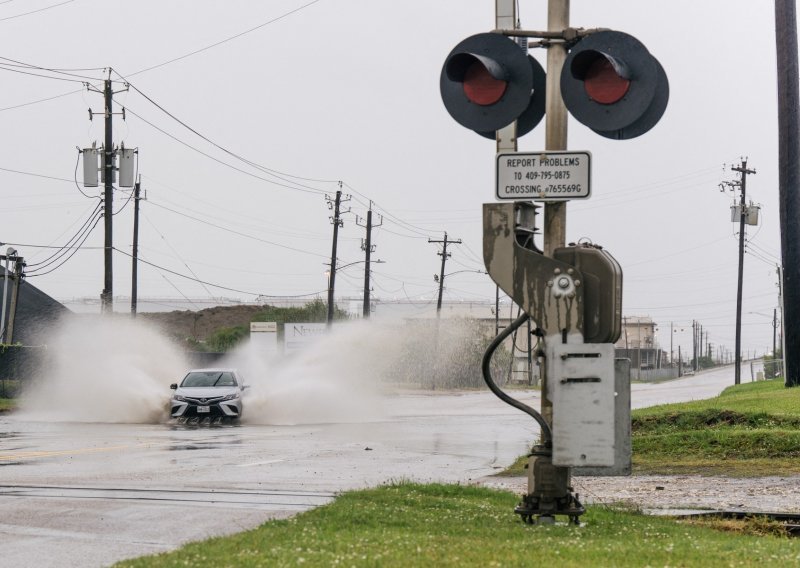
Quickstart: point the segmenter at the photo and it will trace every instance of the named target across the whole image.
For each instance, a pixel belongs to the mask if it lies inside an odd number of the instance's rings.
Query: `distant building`
[[[622,332],[619,340],[615,344],[617,357],[624,357],[630,359],[633,369],[658,369],[668,363],[665,354],[658,345],[656,334],[657,324],[648,316],[623,316]]]

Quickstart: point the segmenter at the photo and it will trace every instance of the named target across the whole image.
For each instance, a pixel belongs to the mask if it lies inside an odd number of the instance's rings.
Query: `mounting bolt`
[[[569,278],[566,277],[562,277],[558,279],[558,285],[561,289],[565,289],[569,288],[571,282]]]
[[[575,280],[574,283],[575,286],[577,287],[581,285],[581,281],[579,280]]]
[[[557,274],[561,274],[561,269],[559,268],[555,268],[554,270],[554,274],[559,275]]]
[[[567,273],[571,275],[574,274],[574,270],[573,268],[569,268],[567,271]]]

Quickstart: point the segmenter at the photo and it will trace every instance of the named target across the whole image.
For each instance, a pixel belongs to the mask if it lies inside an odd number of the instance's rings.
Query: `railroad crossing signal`
[[[669,95],[669,87],[666,75],[661,65],[636,38],[625,33],[613,31],[601,31],[583,38],[571,49],[564,64],[561,79],[562,98],[570,113],[579,121],[604,137],[620,140],[634,138],[650,130],[660,119],[666,108]]]
[[[666,108],[669,96],[668,80],[662,66],[636,38],[622,32],[606,30],[586,35],[573,45],[563,67],[560,81],[562,98],[569,112],[579,121],[604,137],[621,140],[634,138],[650,130],[660,119]],[[517,120],[517,138],[531,131],[542,119],[545,109],[545,72],[536,60],[530,56],[512,39],[496,33],[481,33],[463,40],[447,56],[440,77],[440,91],[445,107],[457,122],[485,137],[494,139],[496,131]]]
[[[440,76],[440,91],[446,109],[458,123],[486,137],[494,139],[496,131],[517,120],[517,136],[521,136],[534,128],[543,119],[545,108],[545,72],[539,63],[525,52],[514,40],[495,33],[483,33],[469,37],[458,44],[447,57]]]

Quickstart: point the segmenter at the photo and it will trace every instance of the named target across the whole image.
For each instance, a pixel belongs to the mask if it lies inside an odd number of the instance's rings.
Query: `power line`
[[[180,190],[172,186],[168,185],[149,176],[142,176],[143,180],[148,180],[152,183],[166,188],[181,195],[187,196],[194,202],[206,204],[212,207],[217,211],[222,211],[236,215],[238,220],[235,222],[237,226],[245,226],[240,219],[250,219],[258,223],[249,227],[263,229],[264,220],[263,216],[248,215],[243,213],[222,207],[217,204],[201,199],[195,194]],[[285,230],[276,231],[274,227],[287,228],[271,221],[269,224],[270,233],[291,237],[295,239],[328,240],[329,236],[320,234],[314,234],[307,231],[302,232]],[[226,222],[231,222],[218,216],[211,215],[185,206],[162,197],[161,199],[168,204],[181,207],[184,210],[211,218]]]
[[[45,272],[36,273],[27,275],[30,277],[44,276],[58,269],[65,264],[77,253],[96,227],[99,221],[104,216],[98,215],[95,219],[94,223],[90,229],[86,231],[82,241],[75,248],[74,246],[71,254],[67,257],[58,265]]]
[[[105,67],[94,68],[72,69],[60,69],[44,67],[4,57],[0,57],[0,60],[11,62],[7,64],[1,62],[0,65],[3,65],[7,67],[21,67],[25,68],[51,72],[52,73],[61,74],[85,80],[94,81],[101,81],[104,79],[73,73],[71,71],[106,71]]]
[[[16,109],[34,105],[39,103],[46,102],[71,95],[83,92],[83,88],[80,89],[48,97],[14,105],[7,107],[0,108],[0,112],[3,112]]]
[[[776,260],[767,258],[753,250],[748,250],[746,247],[744,253],[751,256],[773,268],[776,266]]]
[[[85,80],[76,79],[72,79],[64,77],[56,77],[49,75],[45,75],[28,71],[24,71],[20,69],[14,69],[7,65],[0,62],[0,70],[22,74],[36,77],[62,81],[69,82],[81,83],[85,83]]]
[[[74,235],[68,240],[66,244],[61,246],[54,254],[40,262],[34,263],[30,263],[27,265],[29,268],[46,264],[50,264],[50,261],[57,256],[63,251],[71,247],[71,243],[78,240],[81,237],[88,226],[92,221],[96,220],[96,216],[102,214],[101,202],[98,202],[95,207],[86,220]]]
[[[24,171],[1,167],[0,166],[0,171],[2,171],[35,177],[71,183],[73,182],[73,180],[51,176],[47,175]]]
[[[191,132],[223,152],[240,161],[263,172],[274,176],[288,183],[297,183],[279,176],[284,176],[311,182],[326,183],[338,183],[338,180],[331,180],[308,178],[287,173],[264,166],[245,158],[221,145],[206,136],[176,116],[154,100],[130,82],[123,76],[115,71],[129,86],[166,115]],[[316,188],[314,188],[301,184],[296,184],[309,189],[320,191]]]
[[[251,177],[284,188],[311,194],[324,195],[326,191],[306,186],[290,185],[285,184],[269,179],[260,176],[237,167],[221,160],[197,148],[182,140],[152,123],[128,107],[126,107],[126,112],[138,118],[153,128],[177,142],[198,153],[220,164]]]
[[[192,56],[228,42],[269,25],[304,9],[320,1],[321,0],[314,0],[293,10],[292,10],[259,25],[199,49],[150,67],[142,69],[128,75],[131,77],[156,69]],[[15,105],[8,107],[0,108],[0,112],[11,110],[33,105],[82,92],[82,89]],[[11,19],[45,10],[75,1],[73,0],[66,0],[68,1],[23,14],[10,17],[3,19]]]
[[[146,215],[145,219],[161,238],[162,240],[169,248],[174,254],[183,264],[195,278],[199,278],[195,272],[189,267],[188,263],[184,260],[173,246],[169,242],[163,234],[152,222]],[[204,285],[204,288],[209,295],[209,296],[213,297],[213,294]]]
[[[390,213],[378,203],[373,201],[373,204],[384,217],[388,217],[388,219],[398,225],[402,226],[411,232],[422,236],[426,238],[438,234],[437,232],[413,225]],[[354,193],[364,198],[369,200],[369,198],[348,184],[343,182],[343,185],[349,189]]]
[[[299,7],[249,29],[204,47],[153,66],[142,69],[129,75],[133,76],[153,70],[184,59],[211,49],[218,46],[226,43],[281,20],[287,17],[315,4],[321,0],[313,0]]]
[[[231,291],[248,295],[259,296],[273,298],[295,298],[317,296],[326,291],[324,290],[306,294],[288,295],[265,294],[258,292],[247,291],[220,285],[198,279],[163,267],[139,257],[138,261],[155,268],[180,277],[185,279],[190,280],[220,289]],[[114,248],[115,251],[132,258],[133,255],[115,247]]]
[[[380,231],[388,233],[397,236],[405,238],[418,239],[426,239],[430,237],[423,235],[416,234],[418,235],[413,235],[400,233],[387,229],[385,226],[380,229]],[[397,223],[394,224],[397,225]],[[383,211],[385,210],[380,210]]]
[[[200,307],[189,298],[171,281],[162,273],[160,273],[163,279],[171,286],[186,300],[193,306],[196,308]],[[212,299],[214,295],[209,294]],[[207,288],[206,289],[208,292]]]
[[[30,15],[48,10],[74,2],[76,0],[68,0],[52,5],[28,12],[2,18],[0,18],[0,22],[3,21],[14,19]]]
[[[767,250],[755,244],[751,238],[747,242],[747,246],[755,248],[764,254],[774,259],[774,263],[781,263],[778,259],[778,255]]]
[[[289,250],[323,258],[327,258],[325,255],[285,245],[257,237],[215,224],[181,212],[157,203],[151,200],[147,200],[149,204],[201,223],[205,225],[214,227],[221,230],[247,238]]]
[[[115,212],[111,215],[115,216],[122,212],[131,201],[134,193],[133,190],[129,190],[128,192],[127,190],[128,196],[128,197],[124,204]],[[113,187],[113,189],[119,192],[121,191],[118,187]]]
[[[627,268],[660,261],[666,258],[672,257],[685,254],[685,253],[695,251],[705,247],[719,242],[728,238],[728,236],[726,236],[702,243],[695,246],[658,257],[652,257],[646,260],[635,263],[630,263],[625,266]]]

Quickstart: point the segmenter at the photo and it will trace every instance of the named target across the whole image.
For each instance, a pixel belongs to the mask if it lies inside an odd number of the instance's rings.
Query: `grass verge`
[[[651,407],[634,411],[632,419],[634,472],[638,473],[727,475],[732,476],[795,475],[800,473],[800,389],[787,389],[779,379],[732,386],[713,399]]]
[[[669,404],[634,410],[632,414],[632,441],[634,474],[682,474],[723,475],[735,477],[783,476],[800,474],[800,388],[787,389],[779,379],[729,387],[715,398],[684,403]],[[517,476],[526,474],[527,456],[522,456],[500,475]]]
[[[331,504],[303,513],[289,520],[273,521],[241,534],[190,544],[176,551],[119,563],[118,567],[247,566],[526,566],[554,564],[560,566],[719,566],[742,565],[797,565],[800,560],[800,540],[771,535],[761,536],[737,534],[688,523],[593,506],[583,518],[585,526],[531,526],[523,524],[511,511],[519,499],[511,493],[488,489],[448,485],[402,484],[344,494]]]
[[[5,412],[9,412],[17,408],[17,400],[15,399],[4,398],[0,398],[0,413]]]

